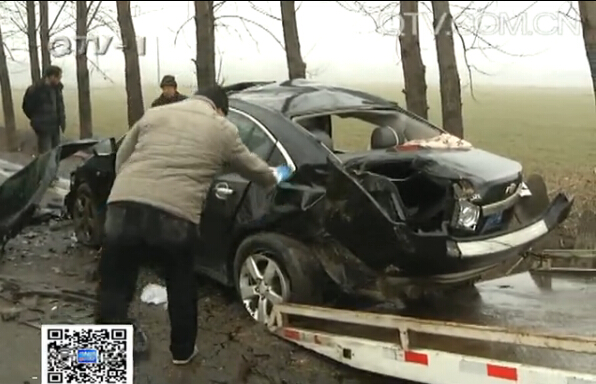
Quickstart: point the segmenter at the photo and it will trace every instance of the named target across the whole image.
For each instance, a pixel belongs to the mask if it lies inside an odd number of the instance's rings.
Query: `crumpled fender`
[[[17,235],[31,220],[43,196],[57,175],[60,161],[73,155],[77,152],[93,146],[99,142],[98,140],[86,139],[65,143],[39,156],[10,177],[0,185],[0,247],[4,246],[6,242]]]

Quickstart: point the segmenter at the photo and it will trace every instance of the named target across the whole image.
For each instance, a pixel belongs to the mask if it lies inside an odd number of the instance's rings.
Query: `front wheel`
[[[87,183],[82,183],[76,190],[73,203],[72,214],[73,222],[75,229],[75,234],[78,242],[84,245],[92,247],[100,247],[103,235],[103,229],[104,213],[100,211],[91,189]]]
[[[258,322],[265,323],[269,320],[274,305],[286,302],[313,304],[320,301],[322,294],[318,288],[322,276],[319,262],[312,257],[308,247],[298,241],[283,235],[272,233],[261,233],[249,237],[242,242],[237,250],[234,262],[234,269],[235,285],[243,305],[251,317]]]

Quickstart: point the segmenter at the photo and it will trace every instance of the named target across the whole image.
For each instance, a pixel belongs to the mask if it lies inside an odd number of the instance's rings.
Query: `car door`
[[[224,172],[216,177],[208,192],[201,219],[200,232],[201,237],[199,253],[197,260],[197,268],[202,272],[222,282],[227,282],[227,257],[233,250],[233,234],[241,221],[248,220],[256,214],[254,207],[259,205],[258,200],[263,199],[265,194],[262,189],[235,173],[228,173]],[[237,126],[241,140],[253,152],[265,160],[269,160],[269,164],[273,166],[282,164],[279,159],[283,158],[277,149],[271,135],[262,124],[246,113],[236,110],[230,110],[227,118]]]

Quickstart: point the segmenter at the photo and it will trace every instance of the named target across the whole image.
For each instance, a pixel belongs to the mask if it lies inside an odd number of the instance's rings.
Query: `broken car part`
[[[34,215],[43,196],[56,178],[60,161],[74,154],[79,151],[97,144],[98,140],[79,140],[63,144],[39,156],[3,182],[0,186],[0,247],[4,247],[7,241],[17,235],[24,226],[28,225]]]

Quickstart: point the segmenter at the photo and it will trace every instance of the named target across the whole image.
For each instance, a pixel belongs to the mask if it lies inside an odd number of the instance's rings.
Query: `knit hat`
[[[165,75],[162,79],[160,84],[160,88],[162,88],[166,86],[172,86],[177,88],[177,83],[175,77],[172,75]]]

